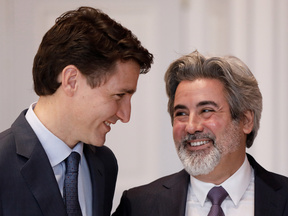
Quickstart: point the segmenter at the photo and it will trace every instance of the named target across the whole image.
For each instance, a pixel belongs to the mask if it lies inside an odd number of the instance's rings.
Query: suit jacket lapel
[[[255,173],[255,194],[254,198],[255,204],[255,216],[262,216],[281,215],[285,206],[286,200],[286,198],[282,196],[278,191],[282,189],[282,185],[267,171],[256,162],[253,157],[248,154],[247,155],[250,163],[254,169]]]
[[[89,168],[92,185],[92,207],[93,211],[92,215],[95,216],[104,214],[104,207],[103,209],[104,203],[104,189],[105,183],[104,166],[102,162],[99,158],[95,156],[96,150],[95,146],[91,146],[86,144],[84,146],[84,152]]]
[[[39,205],[44,215],[51,216],[60,215],[58,216],[66,215],[66,212],[63,200],[51,166],[47,156],[43,148],[34,132],[26,120],[23,112],[11,127],[13,132],[15,136],[16,150],[19,157],[19,168],[22,175],[35,198]]]
[[[159,193],[159,197],[157,200],[159,208],[159,215],[164,216],[184,216],[185,214],[187,195],[189,180],[190,179],[188,173],[184,170],[182,170],[170,179],[163,183],[163,191],[160,195]]]

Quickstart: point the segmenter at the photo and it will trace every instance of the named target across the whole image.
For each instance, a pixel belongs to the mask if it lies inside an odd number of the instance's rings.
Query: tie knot
[[[66,160],[66,173],[77,173],[78,171],[79,164],[80,158],[80,154],[76,152],[72,152],[68,157]]]
[[[213,187],[209,192],[207,196],[212,203],[214,205],[218,205],[220,206],[223,201],[228,195],[228,194],[225,189],[221,186],[219,187]]]

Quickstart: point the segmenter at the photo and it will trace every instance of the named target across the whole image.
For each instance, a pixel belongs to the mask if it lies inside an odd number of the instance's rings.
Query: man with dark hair
[[[194,216],[224,216],[252,215],[263,216],[288,216],[288,178],[267,171],[256,162],[253,157],[246,153],[246,148],[251,147],[258,132],[262,109],[262,96],[255,78],[247,66],[240,60],[233,56],[215,57],[205,57],[196,51],[190,54],[182,57],[172,63],[165,74],[166,90],[169,99],[168,108],[171,117],[173,128],[173,137],[178,155],[185,169],[177,173],[159,179],[147,185],[134,188],[124,192],[119,206],[113,216]]]
[[[131,108],[131,98],[136,89],[139,74],[148,72],[153,62],[153,55],[145,49],[135,35],[101,11],[90,7],[80,7],[79,9],[66,12],[56,20],[55,24],[44,36],[34,60],[33,71],[34,88],[39,97],[38,103],[33,103],[28,110],[24,110],[8,130],[0,133],[0,215],[7,216],[17,215],[26,216],[39,215],[60,216],[64,215],[110,216],[118,169],[116,158],[108,147],[103,146],[106,134],[111,130],[111,124],[115,124],[119,120],[125,123],[129,121]]]

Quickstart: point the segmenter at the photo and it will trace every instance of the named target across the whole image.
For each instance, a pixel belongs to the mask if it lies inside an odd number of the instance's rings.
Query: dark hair
[[[226,98],[230,108],[231,116],[233,120],[238,120],[242,118],[245,111],[250,110],[254,113],[254,125],[251,133],[247,137],[246,144],[247,148],[251,147],[260,127],[260,121],[262,109],[262,96],[257,81],[247,66],[239,59],[233,56],[213,57],[205,57],[197,51],[195,51],[190,54],[182,57],[173,62],[169,67],[165,75],[166,91],[169,99],[168,104],[168,112],[169,112],[173,123],[173,110],[176,90],[180,82],[186,80],[192,81],[199,78],[218,79],[223,85]]]
[[[141,43],[133,33],[121,25],[100,10],[89,7],[81,7],[76,10],[68,11],[57,18],[55,24],[44,36],[34,59],[33,70],[34,89],[37,95],[52,95],[62,83],[57,82],[57,77],[67,65],[75,65],[87,79],[87,83],[93,88],[100,85],[103,79],[113,75],[116,61],[122,61],[133,60],[140,65],[140,73],[147,73],[150,69],[153,59],[153,55],[141,45]]]

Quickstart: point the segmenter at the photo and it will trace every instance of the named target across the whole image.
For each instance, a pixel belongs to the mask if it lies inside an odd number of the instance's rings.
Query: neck
[[[71,125],[74,125],[68,120],[72,118],[69,118],[70,114],[65,102],[66,101],[61,98],[57,97],[56,92],[55,94],[47,96],[40,96],[40,97],[34,109],[34,112],[37,117],[46,128],[65,143],[71,148],[75,147],[78,141],[75,141],[71,139],[71,128],[70,130]]]

